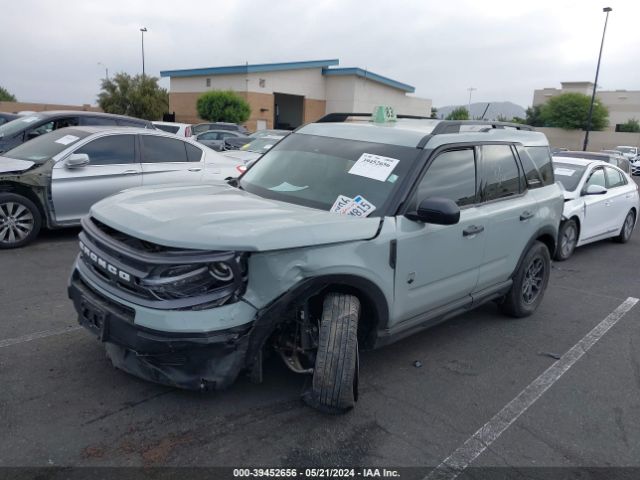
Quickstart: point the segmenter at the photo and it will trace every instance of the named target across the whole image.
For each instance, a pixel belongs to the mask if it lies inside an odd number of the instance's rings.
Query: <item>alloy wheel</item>
[[[24,240],[32,231],[34,227],[34,217],[31,211],[25,205],[15,202],[0,203],[0,243],[11,244]]]
[[[528,266],[524,276],[522,288],[522,295],[523,301],[527,304],[533,304],[538,297],[541,291],[544,281],[544,277],[546,273],[543,259],[539,257],[535,257]]]
[[[633,228],[634,224],[634,217],[632,213],[629,213],[626,218],[625,221],[623,228],[623,234],[625,239],[629,239],[632,233]]]
[[[568,257],[571,253],[575,247],[577,239],[577,233],[576,228],[572,225],[568,225],[564,230],[562,235],[561,242],[561,246],[560,246],[563,257]]]

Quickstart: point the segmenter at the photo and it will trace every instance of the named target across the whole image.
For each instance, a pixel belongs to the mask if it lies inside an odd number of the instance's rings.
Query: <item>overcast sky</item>
[[[113,72],[141,73],[141,25],[149,28],[145,36],[146,73],[158,76],[160,70],[338,58],[342,67],[360,67],[417,87],[415,95],[432,99],[435,106],[467,103],[470,87],[474,87],[473,101],[512,101],[526,107],[530,105],[535,88],[558,87],[561,81],[593,80],[604,20],[603,6],[611,6],[599,82],[603,89],[640,89],[640,0],[529,0],[405,0],[262,0],[186,1],[97,0],[67,1],[23,0],[3,5],[2,22],[3,41],[0,50],[0,84],[23,101],[78,104],[95,103],[100,80],[105,74],[103,63]],[[168,78],[160,82],[168,89]]]

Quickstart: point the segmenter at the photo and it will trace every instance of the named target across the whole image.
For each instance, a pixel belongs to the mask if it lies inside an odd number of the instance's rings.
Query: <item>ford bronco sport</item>
[[[381,346],[493,300],[503,312],[514,317],[527,317],[540,305],[548,281],[563,205],[562,190],[555,184],[547,138],[524,125],[483,122],[442,121],[387,115],[386,121],[359,121],[348,114],[333,114],[296,130],[277,144],[237,180],[201,186],[172,186],[132,189],[96,203],[82,223],[80,250],[68,288],[82,325],[99,337],[115,367],[154,382],[189,389],[219,389],[229,386],[242,371],[260,381],[263,355],[275,351],[292,371],[313,376],[304,401],[324,411],[341,412],[352,408],[357,398],[359,350]]]

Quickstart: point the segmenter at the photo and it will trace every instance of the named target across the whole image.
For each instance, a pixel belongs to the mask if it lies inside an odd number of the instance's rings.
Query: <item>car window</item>
[[[177,126],[167,125],[155,124],[155,127],[161,130],[165,131],[169,133],[177,133],[181,127]]]
[[[469,205],[475,203],[476,195],[476,169],[474,149],[461,149],[441,153],[434,159],[418,186],[416,194],[410,203],[409,210],[415,210],[419,202],[430,197],[443,197],[453,200],[460,206]]]
[[[202,134],[197,138],[200,140],[218,140],[220,134],[217,132],[207,132]]]
[[[622,174],[618,171],[614,169],[609,167],[605,167],[607,188],[614,188],[622,186],[626,184],[626,182]]]
[[[543,186],[554,184],[555,180],[551,153],[549,148],[545,146],[525,146],[527,147],[520,147],[526,152],[528,156],[535,165],[541,177]],[[523,165],[526,171],[528,166],[524,165],[526,161],[523,159]]]
[[[50,132],[53,131],[54,127],[54,121],[49,121],[49,122],[42,124],[30,129],[27,131],[27,135],[42,135]]]
[[[223,139],[231,137],[235,137],[239,136],[231,132],[223,132],[221,133],[220,134],[220,138]]]
[[[198,162],[201,160],[203,152],[201,149],[189,143],[183,142],[185,146],[187,154],[188,160],[190,162]]]
[[[121,126],[135,127],[140,128],[147,128],[147,124],[145,122],[141,121],[122,119],[117,119],[117,124]]]
[[[606,188],[606,184],[604,172],[603,168],[596,168],[591,174],[585,185],[585,188],[594,185],[598,185]]]
[[[574,191],[580,182],[587,167],[579,165],[554,161],[554,174],[557,181],[561,183],[565,190],[570,191]]]
[[[44,162],[65,150],[80,140],[88,136],[88,132],[71,128],[57,131],[44,135],[39,136],[12,149],[4,153],[3,156],[16,159],[32,161],[38,164],[44,163]]]
[[[484,194],[484,200],[487,201],[509,197],[520,193],[520,172],[518,168],[516,160],[509,145],[484,145],[482,148],[482,154]]]
[[[75,116],[73,117],[68,117],[57,119],[54,121],[54,125],[53,129],[55,130],[74,126],[78,126],[79,122],[79,118]]]
[[[102,125],[116,126],[117,124],[116,120],[112,118],[104,117],[83,117],[83,121],[84,125],[92,126],[93,125],[101,126]]]
[[[175,139],[150,135],[141,135],[141,139],[143,148],[143,163],[171,162],[188,162],[186,149],[182,141]]]
[[[74,152],[75,153],[83,153],[88,155],[90,160],[90,165],[130,164],[135,162],[135,135],[111,135],[91,141]]]

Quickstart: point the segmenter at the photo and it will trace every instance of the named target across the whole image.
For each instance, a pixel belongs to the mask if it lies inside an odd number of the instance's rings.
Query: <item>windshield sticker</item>
[[[339,195],[330,210],[331,213],[340,213],[341,210],[353,201],[353,199],[344,195]]]
[[[31,123],[36,121],[39,120],[39,117],[32,116],[30,117],[25,117],[21,119],[20,120],[25,123]]]
[[[348,173],[365,177],[384,182],[388,179],[399,161],[400,160],[367,153],[363,153],[351,168]]]
[[[556,175],[565,176],[572,176],[576,171],[576,170],[565,168],[560,167],[556,167],[554,170],[554,174]]]
[[[358,194],[351,202],[349,202],[346,206],[340,210],[340,214],[362,217],[366,217],[375,211],[376,207],[372,203],[368,202],[365,198]]]
[[[263,148],[265,149],[269,149],[272,148],[273,145],[269,144],[265,145],[264,146]]]
[[[265,135],[260,138],[268,139],[272,139],[279,140],[283,138],[283,136],[273,135]]]
[[[72,135],[65,135],[54,142],[64,145],[68,145],[78,140],[80,138]]]
[[[284,182],[279,185],[270,188],[269,190],[273,191],[284,192],[294,192],[303,190],[308,188],[308,186],[303,186],[301,187],[290,184],[288,182]]]

